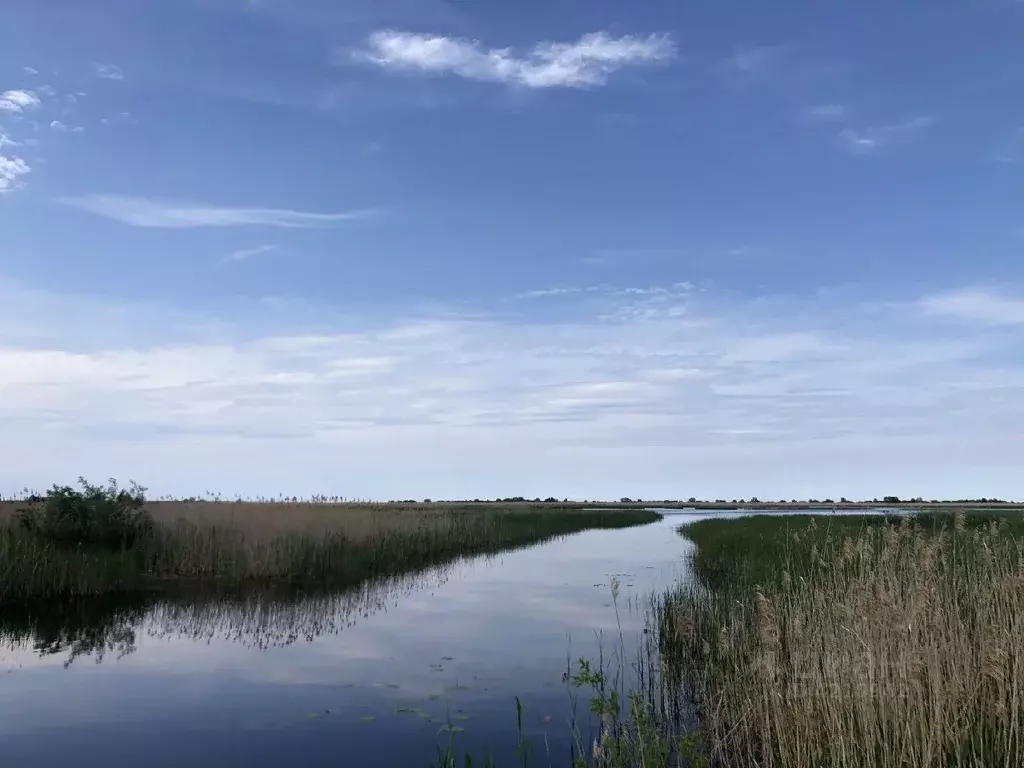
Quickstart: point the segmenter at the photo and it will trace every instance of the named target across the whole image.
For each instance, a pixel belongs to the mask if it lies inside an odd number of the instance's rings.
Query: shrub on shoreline
[[[116,480],[111,479],[106,487],[91,484],[84,478],[79,478],[80,491],[70,486],[54,486],[39,503],[21,510],[18,517],[19,526],[34,537],[63,546],[93,546],[110,549],[128,549],[151,532],[152,526],[151,518],[145,508],[145,488],[133,482],[126,488],[119,487]]]

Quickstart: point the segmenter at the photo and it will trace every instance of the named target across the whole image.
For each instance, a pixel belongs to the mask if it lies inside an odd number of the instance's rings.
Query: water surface
[[[685,556],[693,545],[675,532],[679,523],[711,514],[670,513],[659,523],[623,530],[586,532],[500,556],[482,557],[340,595],[225,602],[96,604],[70,616],[57,609],[47,616],[0,616],[0,751],[4,765],[293,765],[428,766],[453,726],[458,747],[481,758],[488,749],[505,765],[512,764],[517,737],[515,696],[524,704],[524,731],[540,764],[567,764],[570,699],[561,679],[569,658],[592,657],[619,648],[619,624],[630,662],[643,628],[648,595],[688,577]],[[612,605],[611,580],[619,580],[618,616]],[[743,511],[712,514],[733,518]]]

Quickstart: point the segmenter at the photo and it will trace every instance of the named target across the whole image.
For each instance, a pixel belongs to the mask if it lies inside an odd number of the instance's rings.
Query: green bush
[[[115,480],[111,479],[106,487],[94,485],[79,477],[80,491],[68,486],[54,486],[46,495],[42,502],[20,512],[19,519],[21,527],[36,536],[62,545],[90,545],[107,548],[128,548],[152,530],[152,521],[145,508],[145,488],[133,482],[126,488],[120,488]]]

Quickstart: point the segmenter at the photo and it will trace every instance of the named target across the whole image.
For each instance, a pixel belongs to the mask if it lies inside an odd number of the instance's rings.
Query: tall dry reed
[[[68,547],[36,537],[18,528],[13,515],[0,522],[0,608],[7,601],[164,590],[237,591],[283,587],[327,591],[347,588],[360,582],[414,572],[462,557],[499,552],[592,528],[615,528],[652,522],[658,514],[639,510],[532,509],[527,507],[408,508],[384,505],[245,504],[196,502],[183,504],[161,503],[149,505],[154,523],[149,534],[131,547],[115,550],[84,546]]]
[[[778,577],[760,583],[724,583],[709,591],[698,584],[682,588],[667,601],[661,622],[663,656],[675,671],[679,686],[689,686],[699,717],[703,750],[712,765],[800,768],[890,766],[1018,766],[1024,764],[1024,560],[1021,540],[993,521],[970,529],[960,514],[948,525],[936,528],[913,521],[865,527],[854,535],[823,535],[815,523],[788,535],[790,559],[777,563]]]

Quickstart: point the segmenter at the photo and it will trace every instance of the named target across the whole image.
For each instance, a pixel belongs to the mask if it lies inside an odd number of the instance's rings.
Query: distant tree
[[[848,500],[845,496],[840,498],[840,503],[844,504],[848,504],[849,502]]]
[[[887,504],[896,504],[901,502],[898,496],[883,496],[883,502]]]
[[[750,500],[751,505],[752,504],[759,504],[760,502],[757,496],[752,496]]]
[[[696,497],[691,497],[688,499],[688,503],[696,503],[697,501]]]
[[[432,503],[432,500],[429,498],[425,498],[423,501],[423,503],[428,504]]]
[[[620,503],[624,503],[626,504],[633,503],[632,499],[628,497],[623,497],[620,499]]]

